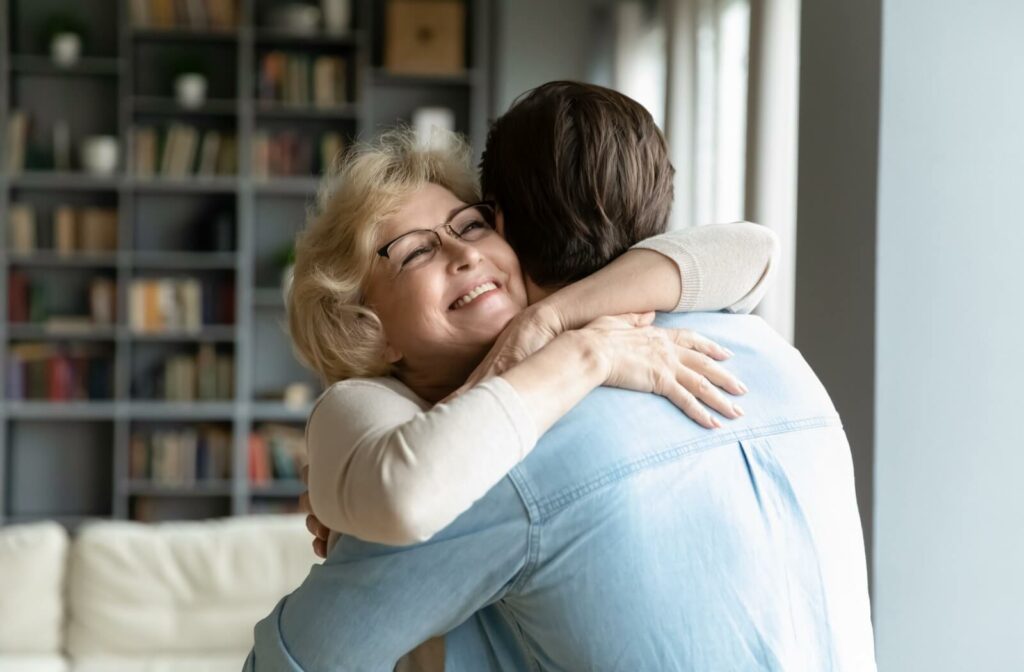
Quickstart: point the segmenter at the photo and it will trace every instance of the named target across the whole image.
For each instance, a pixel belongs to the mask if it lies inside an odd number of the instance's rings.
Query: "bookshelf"
[[[466,0],[465,74],[418,76],[390,74],[384,66],[385,1],[353,0],[352,29],[343,34],[296,34],[268,24],[267,17],[285,1],[237,0],[233,29],[135,26],[132,0],[0,0],[0,333],[0,524],[52,518],[72,527],[91,517],[163,519],[201,518],[283,510],[293,505],[302,488],[293,478],[250,479],[250,440],[255,434],[294,451],[310,404],[285,405],[281,389],[292,383],[307,383],[317,395],[316,379],[294,360],[284,329],[284,305],[280,288],[282,253],[302,224],[318,185],[319,158],[308,159],[295,174],[264,176],[254,166],[254,148],[267,138],[322,137],[335,132],[346,145],[405,120],[420,106],[444,106],[453,110],[457,129],[481,149],[491,115],[492,0]],[[233,171],[173,177],[138,174],[135,128],[167,129],[173,123],[195,128],[198,146],[208,131],[234,136]],[[173,329],[141,330],[133,322],[133,283],[150,281],[156,294],[173,295],[166,287],[189,280],[213,287],[233,287],[227,318]],[[68,121],[72,148],[89,134],[115,135],[119,145],[118,171],[102,176],[81,171],[76,151],[59,171],[30,150],[22,170],[9,170],[8,124],[17,109],[30,114],[29,144],[47,148],[55,122]],[[104,379],[92,389],[109,389],[104,397],[53,401],[48,378],[45,395],[11,394],[12,370],[20,348],[32,356],[105,360]],[[60,206],[116,213],[116,242],[107,249],[65,249],[41,234],[29,250],[10,247],[12,206],[30,206],[36,230],[49,229]],[[291,55],[300,66],[332,71],[345,95],[300,105],[261,98],[258,84],[262,59],[272,53]],[[201,357],[231,357],[230,397],[166,400],[168,360]],[[69,11],[78,16],[86,31],[81,58],[71,68],[54,65],[38,29],[51,14]],[[177,105],[167,64],[182,56],[201,58],[208,81],[207,101],[193,109]],[[43,287],[52,321],[42,313],[12,322],[9,283]],[[113,286],[113,319],[99,323],[91,311],[97,276]],[[139,460],[171,464],[174,450],[185,451],[172,478],[153,479]],[[196,436],[228,436],[223,468],[213,468],[212,439],[200,445]],[[75,364],[65,383],[89,367]]]

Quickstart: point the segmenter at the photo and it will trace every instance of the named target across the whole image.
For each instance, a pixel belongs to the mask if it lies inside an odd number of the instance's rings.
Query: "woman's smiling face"
[[[397,212],[382,222],[379,244],[383,245],[413,230],[437,230],[442,244],[430,260],[403,264],[411,255],[391,253],[390,258],[377,257],[366,287],[366,302],[381,319],[388,345],[385,357],[403,368],[421,370],[439,367],[472,368],[486,352],[509,321],[527,305],[527,298],[517,257],[501,236],[489,229],[478,239],[468,242],[454,237],[442,224],[465,204],[444,187],[427,183],[408,197]],[[476,219],[473,209],[456,216],[451,225],[460,233]],[[424,250],[414,247],[400,251],[422,254]]]

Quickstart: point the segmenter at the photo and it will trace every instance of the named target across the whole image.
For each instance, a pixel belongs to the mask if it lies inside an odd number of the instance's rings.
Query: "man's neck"
[[[524,275],[524,281],[527,294],[528,305],[532,305],[546,298],[555,292],[559,288],[551,287],[542,287],[534,283],[530,277]]]

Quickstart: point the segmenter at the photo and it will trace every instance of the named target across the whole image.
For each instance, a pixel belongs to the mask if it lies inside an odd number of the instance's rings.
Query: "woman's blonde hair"
[[[396,211],[407,196],[429,182],[444,187],[465,203],[479,199],[479,188],[471,163],[471,149],[461,136],[435,129],[428,143],[406,127],[384,133],[375,142],[358,144],[336,159],[321,181],[316,200],[308,215],[306,226],[296,239],[294,274],[287,302],[289,331],[297,356],[316,372],[325,385],[352,377],[380,376],[392,373],[392,366],[384,360],[385,337],[381,323],[374,311],[362,303],[363,293],[376,253],[381,221]]]

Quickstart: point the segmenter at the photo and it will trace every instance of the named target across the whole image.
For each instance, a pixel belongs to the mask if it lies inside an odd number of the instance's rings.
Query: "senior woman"
[[[310,503],[319,522],[336,531],[374,542],[401,545],[427,540],[481,497],[533,448],[539,436],[596,386],[607,385],[662,394],[707,428],[721,427],[721,421],[695,400],[699,399],[727,419],[743,413],[720,389],[737,396],[746,389],[717,363],[729,353],[694,333],[651,326],[652,310],[673,310],[684,292],[696,310],[750,307],[758,299],[776,248],[772,233],[754,225],[741,224],[670,233],[638,246],[676,249],[674,259],[649,249],[633,249],[591,277],[555,292],[529,315],[556,315],[541,332],[516,317],[527,307],[527,290],[516,256],[501,236],[502,221],[493,204],[480,201],[467,146],[454,136],[446,143],[423,148],[408,131],[398,131],[354,150],[324,182],[313,216],[297,243],[294,279],[289,298],[289,327],[298,354],[328,385],[307,421]],[[705,276],[698,287],[686,286],[691,264],[722,277]],[[501,335],[500,357],[486,356]]]

